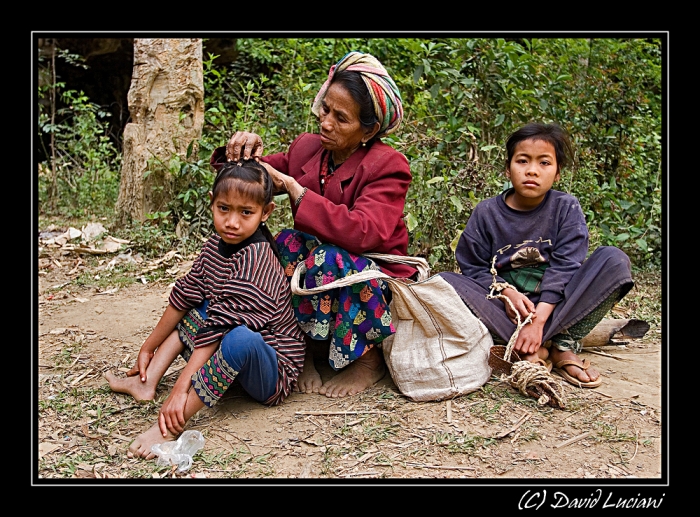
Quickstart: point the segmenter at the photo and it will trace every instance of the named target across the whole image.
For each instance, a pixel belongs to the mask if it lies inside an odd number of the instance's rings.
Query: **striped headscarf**
[[[328,77],[317,94],[312,104],[312,112],[318,117],[323,99],[335,73],[344,70],[359,72],[368,89],[372,99],[376,116],[380,123],[380,129],[376,136],[380,137],[394,132],[399,126],[403,118],[403,111],[400,93],[395,83],[381,63],[372,55],[353,51],[346,54],[343,58],[330,68]]]

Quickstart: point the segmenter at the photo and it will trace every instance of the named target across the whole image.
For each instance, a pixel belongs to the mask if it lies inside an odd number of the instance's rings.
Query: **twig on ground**
[[[503,438],[513,432],[517,430],[525,421],[531,417],[531,414],[527,413],[525,413],[513,426],[512,428],[500,434],[495,436],[494,438],[499,439]]]
[[[631,474],[627,469],[620,465],[617,465],[607,464],[608,468],[613,471],[613,473],[620,475],[626,476],[630,476]]]
[[[347,478],[351,477],[366,476],[375,476],[380,474],[379,472],[375,471],[367,471],[365,472],[361,472],[344,474],[342,477]]]
[[[101,434],[106,435],[111,438],[115,438],[120,440],[129,442],[133,440],[133,438],[126,437],[122,435],[112,431],[112,432],[99,428],[98,427],[95,431]],[[89,436],[90,438],[94,438],[93,436]],[[86,436],[88,436],[87,433]]]
[[[233,433],[225,432],[225,434],[216,433],[216,435],[212,436],[210,438],[217,436],[218,438],[222,438],[231,449],[231,452],[234,452],[232,442],[228,439],[229,435],[237,440],[245,446],[249,454],[253,454],[250,448],[246,442],[235,434]]]
[[[635,430],[635,450],[633,456],[629,459],[630,462],[635,458],[638,451],[639,439],[639,432],[636,428]]]
[[[572,413],[563,420],[565,422],[574,416],[582,411],[583,411],[583,408]]]
[[[476,468],[474,467],[447,466],[438,465],[434,465],[415,463],[407,463],[406,465],[419,468],[430,468],[434,469],[453,470],[476,470]]]
[[[305,419],[310,422],[316,426],[320,428],[322,428],[321,424],[316,421],[316,420],[309,417],[309,418]]]
[[[67,369],[71,369],[72,368],[76,365],[79,360],[81,356],[81,354],[78,354],[75,359],[71,365],[67,367]]]
[[[352,468],[357,466],[358,464],[366,462],[368,460],[378,454],[378,452],[373,452],[371,453],[367,453],[363,455],[363,456],[359,458],[352,464],[346,467],[347,468]]]
[[[585,352],[606,357],[612,358],[616,360],[623,361],[629,361],[630,359],[625,358],[606,353],[601,351],[589,349],[584,349]]]
[[[369,410],[367,411],[298,411],[294,413],[297,415],[326,416],[339,415],[345,415],[368,414],[390,414],[390,411],[373,411]]]
[[[554,447],[555,448],[559,448],[565,446],[566,446],[579,440],[587,437],[593,434],[593,431],[588,431],[559,444]]]
[[[90,368],[82,374],[77,378],[71,381],[70,387],[71,386],[72,387],[76,385],[82,380],[90,373],[93,371],[93,368]]]
[[[401,443],[396,444],[394,443],[389,444],[390,447],[402,448],[402,449],[407,447],[417,442],[422,442],[423,440],[424,439],[413,438]]]

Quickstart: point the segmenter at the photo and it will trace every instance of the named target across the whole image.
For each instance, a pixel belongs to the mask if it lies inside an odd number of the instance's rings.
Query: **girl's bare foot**
[[[157,421],[153,426],[143,433],[136,437],[129,447],[127,457],[131,458],[136,457],[140,457],[146,459],[151,459],[157,456],[153,453],[151,449],[153,445],[163,443],[169,441],[175,441],[178,437],[172,434],[168,430],[168,434],[165,438],[161,432]]]
[[[386,368],[383,356],[381,350],[375,346],[346,367],[333,377],[323,384],[319,390],[319,393],[331,398],[337,398],[356,394],[370,387],[383,378],[386,372]]]
[[[303,393],[318,393],[322,385],[322,380],[320,375],[316,369],[314,363],[314,355],[311,351],[307,349],[304,362],[304,367],[298,378],[297,385],[294,390]]]
[[[105,380],[107,380],[112,391],[131,395],[137,402],[143,402],[152,401],[155,397],[156,391],[155,387],[141,381],[138,375],[122,378],[115,376],[112,372],[108,371],[104,373]]]
[[[528,361],[534,363],[539,364],[548,369],[548,361],[549,353],[548,349],[543,346],[541,346],[535,353],[522,356],[522,360]]]

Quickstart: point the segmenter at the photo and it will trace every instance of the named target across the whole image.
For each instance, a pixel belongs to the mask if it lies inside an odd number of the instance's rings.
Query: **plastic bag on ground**
[[[156,463],[159,466],[163,466],[178,465],[178,472],[183,472],[189,469],[192,464],[194,454],[204,446],[204,438],[201,432],[194,430],[187,430],[175,441],[170,441],[159,444],[155,444],[151,447],[151,451],[158,456]]]

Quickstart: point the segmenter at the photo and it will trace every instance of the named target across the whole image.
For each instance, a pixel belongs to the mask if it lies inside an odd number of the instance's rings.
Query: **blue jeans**
[[[210,407],[217,403],[236,378],[247,393],[257,401],[264,402],[275,394],[279,375],[275,349],[264,341],[262,335],[243,325],[233,328],[223,336],[219,346],[212,356],[192,377],[192,384],[201,400]],[[181,356],[188,361],[194,348],[191,336],[197,332],[192,328],[202,323],[207,317],[206,310],[208,302],[204,301],[201,305],[190,311],[178,326],[181,341],[186,346]],[[190,332],[182,330],[186,324]]]

